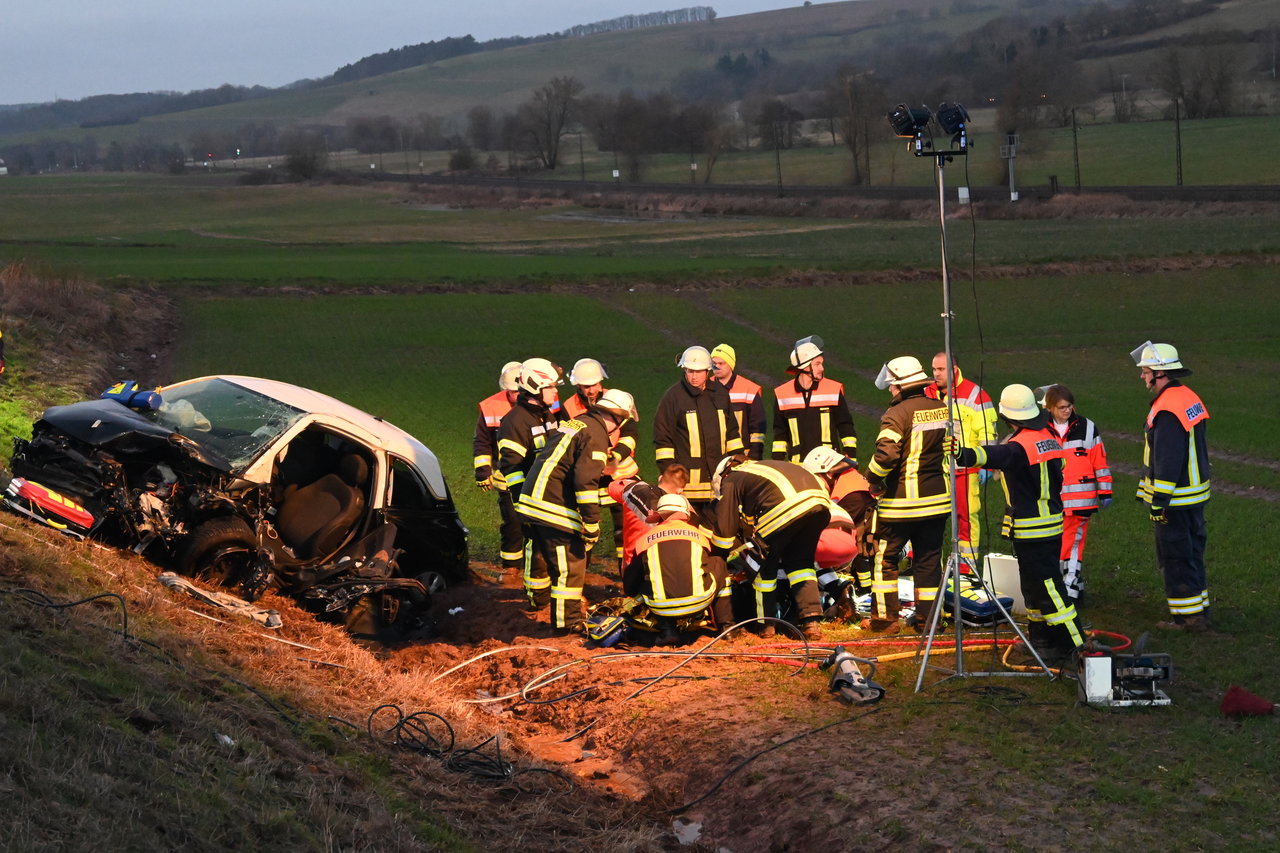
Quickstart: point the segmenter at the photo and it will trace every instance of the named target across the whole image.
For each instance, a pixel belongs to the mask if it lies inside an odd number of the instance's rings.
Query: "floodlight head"
[[[966,131],[969,117],[966,109],[960,104],[945,103],[940,104],[935,114],[936,119],[944,134],[956,134]]]
[[[923,133],[932,116],[927,107],[912,108],[904,104],[900,104],[888,113],[888,119],[897,137],[914,138]]]

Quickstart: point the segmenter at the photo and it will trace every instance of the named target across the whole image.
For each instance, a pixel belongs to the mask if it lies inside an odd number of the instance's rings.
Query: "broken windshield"
[[[234,470],[243,470],[305,413],[301,410],[269,397],[220,378],[179,384],[161,391],[162,404],[152,416],[158,424],[186,436],[204,448],[227,460]]]

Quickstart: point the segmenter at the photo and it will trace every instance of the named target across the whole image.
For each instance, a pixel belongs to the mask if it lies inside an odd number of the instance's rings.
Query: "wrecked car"
[[[67,532],[129,547],[188,576],[238,588],[251,601],[270,587],[292,595],[316,611],[344,621],[356,633],[379,634],[420,621],[431,593],[467,578],[467,531],[459,517],[435,454],[411,435],[378,418],[318,392],[275,380],[224,375],[182,381],[155,392],[138,391],[132,383],[116,385],[100,399],[49,408],[34,425],[32,439],[15,439],[11,483],[4,499],[9,507]]]

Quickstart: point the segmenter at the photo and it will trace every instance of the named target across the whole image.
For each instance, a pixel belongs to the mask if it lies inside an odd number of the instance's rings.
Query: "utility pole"
[[[1175,140],[1176,162],[1176,185],[1180,187],[1183,185],[1183,173],[1182,150],[1180,126],[1180,104],[1179,99],[1174,98],[1175,116]]]
[[[1074,162],[1074,167],[1075,187],[1078,194],[1081,189],[1081,180],[1078,139],[1078,127],[1076,119],[1076,110],[1073,106],[1072,111],[1073,156]]]

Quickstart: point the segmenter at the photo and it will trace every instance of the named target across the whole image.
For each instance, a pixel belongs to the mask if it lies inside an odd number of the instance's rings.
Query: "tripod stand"
[[[953,490],[950,506],[951,547],[939,589],[939,597],[923,641],[924,649],[914,692],[921,691],[940,623],[944,596],[951,591],[953,621],[955,628],[954,669],[933,667],[949,673],[942,681],[952,678],[1004,676],[1053,676],[1052,672],[1000,601],[984,575],[976,566],[971,567],[981,587],[1000,612],[995,627],[1002,621],[1007,623],[1030,651],[1039,665],[1041,671],[968,671],[965,666],[963,641],[964,625],[961,607],[961,582],[958,513],[956,496],[957,464],[954,456],[948,458],[949,474]],[[955,370],[952,342],[952,323],[951,290],[949,278],[945,212],[945,163],[957,156],[966,156],[968,152],[967,136],[962,124],[959,131],[953,138],[954,151],[934,151],[923,135],[923,127],[917,128],[913,149],[916,157],[930,156],[935,160],[937,177],[943,295],[944,346],[948,381],[948,418],[953,436],[959,423],[955,389]]]

